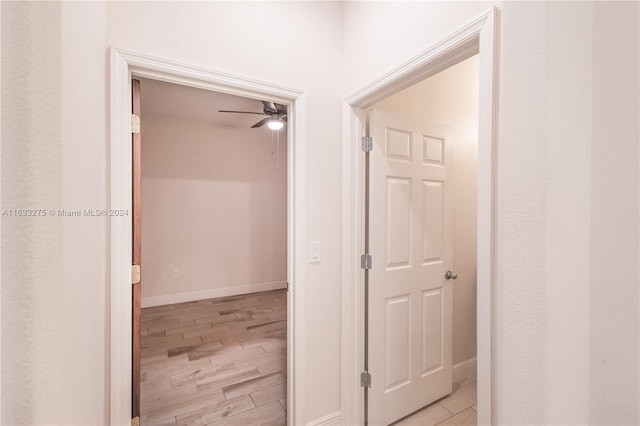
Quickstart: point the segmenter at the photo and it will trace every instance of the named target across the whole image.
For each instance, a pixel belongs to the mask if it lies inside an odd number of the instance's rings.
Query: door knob
[[[450,270],[448,270],[445,275],[446,279],[453,279],[453,280],[457,279],[457,273],[453,272]]]

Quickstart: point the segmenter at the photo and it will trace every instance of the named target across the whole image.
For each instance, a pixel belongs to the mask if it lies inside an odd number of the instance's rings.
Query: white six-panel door
[[[452,209],[449,178],[451,150],[446,137],[446,129],[398,116],[384,110],[372,110],[369,116],[370,133],[374,138],[374,148],[371,157],[370,244],[373,261],[370,273],[370,340],[369,352],[372,381],[369,400],[370,425],[387,425],[450,393],[452,388],[451,365],[452,301],[451,282],[444,277],[452,265]]]

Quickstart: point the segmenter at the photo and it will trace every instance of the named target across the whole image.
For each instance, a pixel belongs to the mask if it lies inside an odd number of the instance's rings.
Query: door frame
[[[492,8],[437,43],[355,92],[343,102],[343,160],[342,221],[343,225],[342,246],[343,259],[342,274],[342,384],[342,408],[343,424],[363,424],[363,389],[360,385],[360,374],[363,370],[364,337],[363,324],[364,275],[360,266],[360,257],[364,252],[364,155],[360,142],[365,133],[366,118],[365,109],[384,99],[474,55],[479,53],[479,122],[478,145],[478,206],[477,225],[478,229],[477,256],[477,342],[478,425],[492,425],[495,419],[494,403],[496,368],[496,326],[495,315],[497,256],[495,244],[499,218],[495,215],[497,195],[496,181],[498,142],[497,134],[498,106],[498,8]]]
[[[305,189],[306,151],[304,138],[306,126],[306,96],[303,91],[213,70],[111,47],[110,54],[110,209],[132,210],[132,168],[130,115],[131,111],[131,77],[142,77],[239,96],[271,100],[289,107],[287,147],[287,278],[289,285],[287,305],[287,422],[289,426],[300,424],[304,416],[304,398],[295,396],[302,395],[305,388],[305,327],[304,304],[306,276],[303,256],[306,225],[306,202]],[[129,425],[131,421],[131,346],[132,336],[131,269],[132,231],[131,216],[121,217],[110,217],[108,230],[110,237],[110,417],[110,425]]]

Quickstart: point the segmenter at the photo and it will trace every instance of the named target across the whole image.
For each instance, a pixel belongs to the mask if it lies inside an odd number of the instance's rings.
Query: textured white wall
[[[45,218],[2,218],[2,362],[2,424],[104,424],[107,416],[108,372],[105,350],[108,344],[106,297],[106,220],[102,218],[77,217],[65,218],[49,216]],[[106,95],[104,33],[104,7],[100,4],[2,2],[2,207],[47,209],[101,208],[106,206]]]
[[[59,142],[61,137],[60,36],[58,29],[61,21],[60,5],[52,4],[41,7],[34,4],[11,3],[2,5],[2,105],[2,209],[58,205],[62,199],[62,149]],[[52,217],[21,218],[3,216],[2,221],[2,311],[3,319],[2,370],[3,404],[2,423],[13,423],[20,419],[29,423],[57,417],[56,405],[61,397],[36,386],[40,378],[51,383],[62,378],[58,369],[63,364],[59,362],[47,362],[46,350],[49,345],[54,353],[61,347],[56,338],[62,331],[59,307],[53,302],[62,287],[62,222]],[[35,45],[51,50],[52,55],[41,58],[35,57],[29,47]],[[26,410],[30,399],[37,410]],[[29,267],[37,259],[37,268]],[[22,412],[24,417],[15,417]]]
[[[478,56],[474,56],[378,103],[373,107],[401,113],[416,120],[447,126],[452,130],[448,143],[452,146],[452,160],[450,164],[453,169],[453,178],[452,183],[454,214],[453,268],[459,275],[453,286],[453,334],[452,339],[453,365],[476,357],[476,300],[477,266],[476,252],[477,238],[477,158],[478,110]]]
[[[280,156],[278,160],[273,132],[265,127],[257,129],[222,126],[202,121],[159,115],[145,114],[144,83],[142,93],[143,146],[142,151],[142,261],[144,272],[143,301],[170,303],[170,299],[149,299],[161,296],[190,297],[189,293],[222,289],[248,292],[240,287],[251,285],[254,292],[261,289],[255,285],[279,282],[283,285],[286,281],[287,226],[287,164],[286,131],[280,131]],[[179,278],[172,278],[172,269],[180,269]]]
[[[591,196],[589,183],[590,179],[592,100],[591,88],[592,78],[592,46],[588,41],[592,38],[592,5],[588,3],[564,3],[556,5],[548,11],[546,46],[547,51],[548,107],[546,113],[548,170],[550,183],[547,187],[547,261],[548,265],[547,298],[549,331],[547,363],[548,377],[562,377],[547,388],[547,422],[554,424],[588,424],[589,388],[589,323],[590,227],[589,212]]]
[[[545,392],[547,388],[545,362],[548,307],[545,302],[545,283],[547,279],[546,256],[546,184],[547,154],[545,97],[546,93],[545,68],[545,9],[542,3],[528,4],[504,3],[501,44],[499,139],[497,181],[497,242],[498,269],[497,322],[496,385],[499,390],[496,403],[496,418],[500,424],[545,424]]]

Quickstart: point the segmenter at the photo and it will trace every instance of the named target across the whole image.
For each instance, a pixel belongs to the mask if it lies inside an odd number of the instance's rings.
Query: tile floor
[[[393,426],[458,426],[476,426],[477,422],[477,417],[476,406],[477,402],[476,389],[476,381],[468,382],[464,381],[460,383],[454,383],[453,387],[454,391],[448,396],[437,401],[405,418],[394,423]]]
[[[141,349],[141,424],[150,426],[171,425],[256,425],[273,426],[286,424],[286,289],[247,295],[205,300],[143,309],[141,320],[142,340]]]

